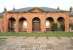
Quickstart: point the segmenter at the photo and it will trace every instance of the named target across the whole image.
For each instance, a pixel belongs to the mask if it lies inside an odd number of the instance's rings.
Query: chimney
[[[57,10],[60,10],[59,6],[58,8],[57,6]]]
[[[8,11],[6,10],[8,9],[4,8],[4,12]]]
[[[13,8],[13,11],[15,11],[15,8]]]
[[[72,6],[71,8],[70,6],[70,12],[72,12],[73,10]]]

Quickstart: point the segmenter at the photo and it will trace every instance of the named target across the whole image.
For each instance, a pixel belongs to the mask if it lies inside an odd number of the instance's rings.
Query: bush
[[[52,31],[57,31],[57,23],[53,23],[51,27]]]

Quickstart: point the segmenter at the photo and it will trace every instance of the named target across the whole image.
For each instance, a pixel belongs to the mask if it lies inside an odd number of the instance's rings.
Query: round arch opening
[[[65,26],[64,21],[65,21],[63,17],[60,17],[56,20],[58,21],[57,25],[58,23],[58,31],[65,31]]]
[[[54,22],[53,18],[52,17],[48,17],[47,19],[46,17],[46,31],[52,31],[52,26]]]
[[[16,20],[12,17],[8,19],[8,32],[15,32],[15,24]]]
[[[39,18],[37,17],[36,17],[32,19],[32,31],[35,32],[40,32],[40,22],[41,22]]]
[[[22,17],[22,18],[19,19],[19,32],[27,32],[27,19]]]

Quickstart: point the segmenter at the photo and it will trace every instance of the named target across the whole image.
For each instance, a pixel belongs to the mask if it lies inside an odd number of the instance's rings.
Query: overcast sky
[[[6,10],[12,10],[13,8],[13,7],[17,9],[21,8],[30,7],[46,7],[55,8],[60,7],[60,9],[66,10],[70,10],[68,9],[72,6],[73,8],[73,0],[0,0],[0,12],[2,12],[4,8],[4,7],[8,9]]]

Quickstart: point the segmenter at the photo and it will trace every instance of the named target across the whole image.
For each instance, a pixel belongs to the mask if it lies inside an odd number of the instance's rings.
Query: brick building
[[[63,31],[68,32],[73,30],[73,15],[72,11],[73,13],[73,8],[70,8],[70,11],[61,10],[58,8],[56,9],[44,7],[29,7],[25,8],[17,9],[13,8],[13,10],[9,11],[8,12],[6,8],[5,8],[3,13],[0,13],[1,18],[0,21],[0,31],[3,32],[39,32],[54,31]]]

